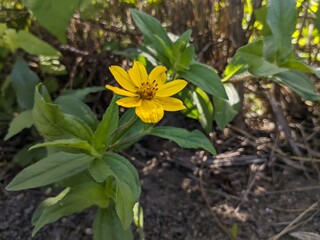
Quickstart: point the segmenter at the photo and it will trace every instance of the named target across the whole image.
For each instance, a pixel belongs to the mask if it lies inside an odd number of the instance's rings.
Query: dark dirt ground
[[[301,161],[293,160],[288,143],[280,131],[276,131],[272,118],[245,115],[246,129],[241,129],[234,125],[230,125],[224,131],[216,131],[210,136],[218,152],[214,159],[201,150],[195,151],[182,149],[173,143],[161,139],[150,137],[133,146],[130,150],[122,153],[138,168],[142,185],[141,204],[144,210],[144,228],[146,239],[181,239],[190,240],[229,239],[222,229],[238,228],[237,239],[295,239],[289,233],[304,231],[320,235],[320,201],[319,169],[316,163],[310,163],[311,159],[316,160],[320,150],[320,130],[317,116],[305,106],[307,115],[290,119],[290,126],[295,142],[303,154]],[[12,164],[9,158],[14,152],[9,143],[1,142],[0,195],[0,240],[31,239],[31,216],[36,207],[44,198],[51,196],[47,188],[16,192],[7,192],[4,188],[20,169]],[[94,217],[95,207],[84,212],[64,218],[43,228],[33,239],[50,240],[92,239],[91,225]],[[170,115],[166,118],[168,125],[182,125],[188,129],[200,128],[194,120],[187,120],[181,115]],[[302,239],[319,239],[318,237],[307,238],[304,232]],[[274,237],[281,232],[285,233],[278,238]],[[21,136],[14,140],[19,141]]]

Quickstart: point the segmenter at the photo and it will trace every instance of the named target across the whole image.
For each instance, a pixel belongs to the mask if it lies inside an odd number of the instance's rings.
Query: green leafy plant
[[[254,40],[248,44],[238,49],[230,64],[226,68],[224,74],[223,82],[228,83],[228,88],[232,91],[228,91],[229,100],[237,98],[237,92],[231,90],[232,85],[229,83],[229,79],[244,76],[244,80],[253,77],[260,80],[270,81],[287,87],[299,95],[305,100],[316,101],[320,100],[320,95],[317,91],[311,79],[307,74],[314,74],[319,79],[320,75],[319,71],[304,63],[303,59],[297,56],[293,49],[292,40],[292,35],[296,26],[297,18],[296,1],[292,0],[285,0],[281,1],[271,0],[268,5],[261,8],[255,11],[257,19],[263,24],[262,37]],[[226,119],[231,120],[237,113],[237,104],[223,100],[220,100],[219,104],[224,105],[226,110],[222,114]],[[224,121],[221,117],[220,128],[224,128],[228,121]]]
[[[186,31],[179,37],[175,36],[171,37],[156,19],[146,14],[135,9],[131,9],[131,14],[136,26],[142,31],[144,38],[144,43],[141,48],[143,56],[147,58],[149,62],[155,65],[164,64],[168,69],[172,79],[178,78],[182,78],[191,83],[180,95],[184,102],[187,108],[184,112],[187,116],[199,120],[203,128],[208,132],[212,131],[213,121],[219,121],[219,115],[215,114],[213,103],[210,96],[217,97],[223,99],[227,99],[228,97],[220,78],[213,69],[207,65],[203,64],[196,60],[195,50],[193,45],[189,43],[191,35],[191,30]],[[219,106],[215,106],[219,110],[223,111]]]
[[[85,209],[94,205],[98,208],[93,225],[94,239],[102,240],[109,239],[133,239],[130,226],[134,216],[133,209],[139,198],[141,189],[138,174],[136,170],[129,160],[120,155],[118,151],[127,148],[145,136],[152,135],[172,140],[182,147],[191,148],[202,148],[214,155],[216,151],[204,134],[196,130],[189,132],[184,129],[165,126],[159,126],[141,121],[130,108],[120,119],[116,102],[121,100],[114,96],[101,121],[97,120],[89,108],[82,102],[74,103],[73,108],[69,108],[64,105],[56,105],[69,101],[68,97],[61,97],[53,102],[44,84],[37,84],[34,96],[34,106],[32,112],[33,120],[38,131],[45,138],[45,142],[34,145],[29,149],[47,147],[48,155],[37,162],[27,167],[16,176],[6,188],[10,191],[14,191],[45,186],[50,184],[57,183],[64,188],[57,196],[48,198],[42,202],[34,213],[31,223],[35,226],[32,234],[35,235],[44,225],[53,222],[62,217]],[[136,79],[135,81],[141,81],[138,73],[129,76],[124,74],[120,75],[115,74],[116,79],[121,84],[123,79]],[[146,96],[150,95],[137,91],[138,96],[146,101],[154,101]],[[170,92],[177,90],[169,90],[173,85],[169,83],[163,87]],[[156,76],[156,80],[164,79],[165,75],[150,74]],[[152,113],[152,109],[145,109],[145,114]],[[148,77],[148,83],[155,80]]]

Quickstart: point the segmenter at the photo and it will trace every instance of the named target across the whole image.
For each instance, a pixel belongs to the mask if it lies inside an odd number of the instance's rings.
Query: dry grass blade
[[[312,232],[298,231],[299,232],[295,232],[288,234],[291,236],[296,238],[300,240],[318,240],[320,239],[320,235]]]
[[[302,223],[304,223],[309,220],[311,220],[310,218],[305,221],[303,221],[304,217],[310,213],[310,212],[314,211],[318,212],[320,209],[320,207],[319,202],[316,202],[309,207],[296,218],[286,227],[279,233],[274,236],[268,240],[277,240],[284,235],[291,231],[297,227]]]

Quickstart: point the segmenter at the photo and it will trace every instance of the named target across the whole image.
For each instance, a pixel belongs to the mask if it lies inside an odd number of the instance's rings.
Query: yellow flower
[[[106,88],[121,96],[126,96],[123,98],[116,101],[118,105],[128,108],[135,108],[135,113],[143,122],[150,123],[157,123],[162,119],[165,111],[177,111],[185,109],[182,101],[176,98],[170,97],[183,89],[188,83],[184,80],[176,80],[166,83],[166,68],[163,66],[157,66],[148,75],[146,70],[142,63],[135,61],[132,68],[127,72],[119,66],[112,66],[109,68],[116,80],[123,89],[106,84]]]

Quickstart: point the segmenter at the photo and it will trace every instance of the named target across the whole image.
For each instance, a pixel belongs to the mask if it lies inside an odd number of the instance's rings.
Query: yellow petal
[[[136,107],[135,112],[138,117],[144,122],[149,123],[156,123],[160,121],[163,117],[164,116],[164,112],[163,107],[159,104],[150,100],[142,100],[142,102],[140,106]]]
[[[137,92],[137,87],[134,83],[130,78],[128,74],[125,70],[118,66],[112,66],[108,68],[112,74],[121,87],[122,87],[127,90],[131,92]]]
[[[134,93],[121,89],[120,88],[109,85],[106,85],[105,87],[110,90],[117,94],[122,96],[133,97],[138,96],[138,94]]]
[[[173,81],[172,81],[163,85],[160,85],[158,91],[157,91],[155,96],[158,97],[168,97],[173,95],[177,93],[183,89],[187,84],[188,83],[184,80],[175,80]]]
[[[158,66],[156,67],[150,72],[149,77],[149,81],[157,80],[155,81],[159,84],[164,84],[166,80],[166,73],[165,73],[167,69],[165,68],[167,67],[162,66]]]
[[[187,108],[184,106],[182,101],[176,98],[168,97],[162,97],[160,98],[155,98],[154,101],[157,102],[162,105],[163,109],[166,111],[177,111],[182,110]]]
[[[117,104],[124,107],[129,108],[136,107],[141,105],[142,101],[139,97],[125,97],[127,98],[123,98],[116,101]]]
[[[137,61],[134,61],[133,67],[128,71],[128,73],[131,79],[135,84],[136,86],[140,87],[140,86],[142,82],[146,82],[148,79],[148,75],[146,70],[143,64]]]

